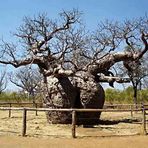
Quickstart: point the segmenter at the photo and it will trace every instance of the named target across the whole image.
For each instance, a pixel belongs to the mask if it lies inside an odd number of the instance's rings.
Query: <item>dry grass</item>
[[[132,120],[130,114],[130,113],[125,112],[123,113],[102,113],[101,118],[102,121],[100,125],[93,126],[95,127],[93,128],[83,128],[82,126],[78,126],[76,129],[76,135],[79,137],[98,137],[102,136],[104,137],[108,136],[129,135],[135,135],[140,134],[141,130],[141,125],[139,121],[141,121],[141,113],[138,113],[134,114],[134,118]],[[53,138],[58,137],[70,138],[71,136],[71,125],[61,125],[55,124],[49,125],[46,120],[46,117],[44,112],[38,112],[38,116],[35,116],[35,112],[27,112],[27,136],[30,137],[49,137]],[[15,136],[19,136],[21,135],[22,127],[22,112],[20,111],[12,111],[12,117],[8,119],[8,111],[0,111],[0,135]]]

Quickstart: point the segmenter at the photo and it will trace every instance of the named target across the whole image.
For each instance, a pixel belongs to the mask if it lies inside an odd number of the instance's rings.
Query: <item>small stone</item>
[[[41,128],[38,126],[34,128],[37,130],[39,130]]]

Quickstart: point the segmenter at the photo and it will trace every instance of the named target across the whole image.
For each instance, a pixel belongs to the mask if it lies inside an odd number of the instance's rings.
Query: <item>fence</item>
[[[141,108],[142,105],[140,104],[134,105],[136,104],[105,104],[104,107],[104,109],[112,108],[113,109],[130,109],[131,115],[132,118],[133,116],[133,110],[139,108]],[[0,102],[0,106],[2,106],[11,107],[9,108],[16,106],[14,107],[19,106],[23,107],[26,106],[31,106],[36,108],[37,109],[40,105],[41,107],[43,103],[35,102],[34,103],[28,102],[18,102],[20,103],[14,102]],[[9,109],[8,116],[9,117],[11,117],[11,109]],[[38,110],[36,110],[35,113],[36,117],[38,114]],[[148,104],[143,105],[146,107],[148,106]]]
[[[79,112],[101,112],[99,111],[104,112],[129,112],[134,111],[139,112],[137,111],[142,111],[142,125],[141,123],[142,130],[142,134],[146,135],[144,134],[148,133],[146,131],[146,115],[148,115],[148,113],[146,113],[147,107],[146,109],[144,105],[141,108],[137,109],[131,109],[133,110],[129,109],[56,109],[40,108],[28,108],[30,107],[24,108],[4,107],[0,107],[0,110],[6,110],[10,111],[12,110],[23,111],[22,133],[21,134],[22,136],[26,136],[27,126],[26,127],[27,121],[27,112],[30,111],[36,111],[34,112],[41,111],[49,111],[66,112],[71,112],[72,114],[72,125],[71,130],[73,139],[74,138],[76,138],[76,120],[77,118],[76,113]]]
[[[22,107],[27,106],[31,106],[36,108],[36,110],[40,105],[41,107],[43,103],[35,102],[34,103],[28,102],[18,102],[20,103],[16,102],[0,102],[0,106],[4,106],[8,107],[12,108],[10,107],[17,106],[21,106]],[[11,117],[11,109],[10,109],[8,115],[8,117]],[[36,117],[38,115],[37,112],[37,110],[35,112]]]

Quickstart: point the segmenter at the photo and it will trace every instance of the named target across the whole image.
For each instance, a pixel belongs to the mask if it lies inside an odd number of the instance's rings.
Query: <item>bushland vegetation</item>
[[[32,103],[34,100],[35,99],[35,102],[41,102],[42,98],[43,97],[39,94],[36,95],[35,98],[31,97],[32,96],[28,96],[28,94],[20,92],[14,92],[16,91],[12,92],[2,92],[0,95],[0,102],[18,102],[19,103],[24,102],[28,102]]]
[[[105,101],[106,99],[106,103],[114,104],[117,103],[132,103],[130,104],[134,103],[133,96],[133,88],[130,86],[123,90],[109,88],[105,90],[106,97]],[[148,89],[141,89],[143,90],[138,90],[137,104],[138,103],[148,103]]]
[[[133,96],[133,88],[130,86],[123,90],[121,90],[113,88],[107,88],[105,91],[106,97],[105,102],[111,104],[121,103],[122,104],[126,104],[130,103],[130,104],[134,103]],[[0,95],[0,102],[19,102],[17,103],[24,102],[33,102],[33,98],[27,94],[20,92],[2,92]],[[147,89],[138,90],[138,103],[148,103],[148,89],[146,88]],[[35,96],[35,102],[41,102],[42,100],[42,96],[43,95],[39,94]]]

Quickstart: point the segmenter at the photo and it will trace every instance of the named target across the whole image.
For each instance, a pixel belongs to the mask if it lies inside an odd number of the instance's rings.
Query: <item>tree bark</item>
[[[133,98],[134,96],[134,103],[137,110],[137,103],[138,105],[137,98],[137,87],[135,86],[133,87],[134,93]]]
[[[50,108],[103,108],[104,101],[105,95],[104,96],[104,91],[100,84],[95,81],[93,77],[89,74],[81,71],[82,72],[77,72],[74,77],[69,77],[71,78],[65,77],[59,77],[57,78],[53,76],[47,77],[45,82],[44,85],[45,85],[44,94],[46,94],[44,100],[44,106]],[[71,113],[67,112],[46,112],[48,121],[50,123],[71,123]],[[94,112],[96,113],[77,113],[77,124],[96,124],[98,123],[101,112],[99,113]]]

